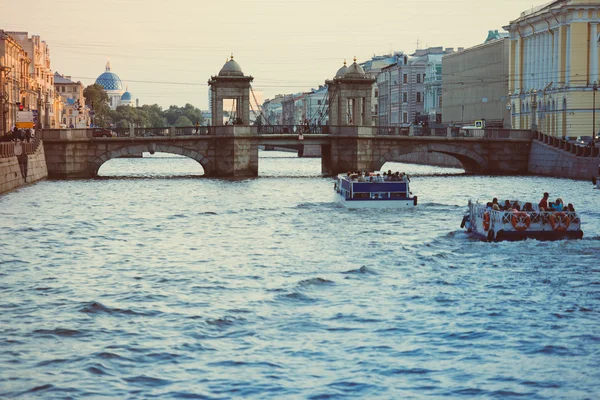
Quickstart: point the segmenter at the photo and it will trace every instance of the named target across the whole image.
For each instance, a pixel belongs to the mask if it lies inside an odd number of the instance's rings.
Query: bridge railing
[[[169,136],[169,128],[167,127],[153,128],[142,128],[136,127],[135,130],[135,137],[152,137]]]
[[[393,126],[377,126],[376,129],[376,135],[381,136],[409,136],[410,132],[410,128],[405,127]]]
[[[325,125],[261,125],[257,126],[258,130],[258,134],[262,135],[293,134],[330,134],[329,126]]]
[[[29,142],[25,141],[18,141],[0,142],[0,158],[6,158],[24,154],[30,155],[35,153],[39,146],[41,142],[41,133],[36,132],[35,136]],[[15,148],[19,148],[20,146],[20,151],[15,151]]]
[[[211,126],[187,126],[185,127],[174,127],[174,136],[183,136],[204,135],[211,135]]]
[[[580,157],[600,157],[600,148],[596,147],[579,145],[575,143],[556,137],[545,134],[541,132],[534,132],[534,139],[558,149],[571,153],[573,155]]]
[[[117,137],[129,137],[130,135],[131,128],[113,128],[112,131],[115,132]]]

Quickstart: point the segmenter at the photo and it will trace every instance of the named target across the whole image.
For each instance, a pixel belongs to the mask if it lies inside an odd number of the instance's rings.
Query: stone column
[[[589,84],[593,85],[594,82],[598,81],[598,23],[593,21],[590,25],[590,71]]]

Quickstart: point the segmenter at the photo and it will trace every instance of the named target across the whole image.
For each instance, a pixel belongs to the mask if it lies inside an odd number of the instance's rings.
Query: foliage
[[[103,124],[101,125],[106,127],[111,124],[116,127],[129,127],[132,123],[138,127],[156,127],[179,126],[190,126],[195,125],[195,121],[202,125],[204,121],[201,110],[188,103],[184,107],[170,106],[168,110],[164,110],[158,105],[144,105],[140,107],[124,106],[120,106],[115,110],[110,110],[107,105],[107,112],[106,119],[102,120]],[[96,107],[96,102],[93,106]],[[105,95],[107,93],[101,92]]]
[[[87,86],[84,90],[85,103],[94,113],[94,119],[93,117],[94,124],[101,126],[106,126],[108,121],[108,116],[110,111],[109,104],[109,99],[102,85],[96,84]]]
[[[174,125],[177,127],[184,127],[188,126],[188,127],[193,125],[192,121],[187,117],[183,115],[182,115],[178,117]]]

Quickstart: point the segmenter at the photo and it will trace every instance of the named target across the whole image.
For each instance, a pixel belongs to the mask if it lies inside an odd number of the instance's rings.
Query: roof
[[[57,72],[55,72],[54,77],[54,84],[78,84],[78,82],[75,82],[62,75]]]
[[[220,71],[218,75],[222,77],[225,76],[244,76],[243,72],[240,65],[234,60],[233,56],[232,54],[230,60],[226,62]]]

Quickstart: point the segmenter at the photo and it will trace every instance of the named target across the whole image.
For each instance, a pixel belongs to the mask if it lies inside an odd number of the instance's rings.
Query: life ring
[[[485,212],[483,216],[483,230],[487,232],[490,228],[490,216],[489,212]]]
[[[531,218],[527,213],[523,212],[516,212],[512,214],[511,222],[513,227],[518,231],[524,231],[528,229],[530,227],[531,223]]]
[[[570,226],[571,220],[569,216],[563,212],[557,212],[559,213],[552,214],[549,216],[549,220],[553,230],[558,231],[564,231]]]

